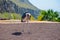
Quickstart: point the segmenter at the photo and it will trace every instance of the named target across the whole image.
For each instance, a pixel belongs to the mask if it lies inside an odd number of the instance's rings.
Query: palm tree
[[[57,21],[58,20],[58,16],[59,16],[57,11],[54,12],[52,9],[50,9],[46,11],[45,10],[41,10],[39,17],[38,15],[38,20],[41,21],[41,20],[50,21]]]
[[[47,14],[45,10],[41,10],[39,16],[38,17],[38,21],[45,20],[46,20],[46,15],[47,17],[46,13]]]
[[[57,11],[54,12],[51,8],[51,11],[50,9],[46,12],[48,12],[48,17],[49,15],[48,19],[51,21],[53,21],[57,20],[58,16],[59,16]]]

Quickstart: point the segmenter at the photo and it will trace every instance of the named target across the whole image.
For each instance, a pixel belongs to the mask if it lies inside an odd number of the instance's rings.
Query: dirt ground
[[[60,23],[56,22],[31,22],[27,23],[25,22],[21,23],[20,21],[12,21],[14,22],[10,21],[11,22],[7,21],[8,22],[4,21],[0,21],[0,40],[60,40]],[[20,32],[22,33],[19,35],[15,35],[17,34],[13,35],[13,33],[17,32],[19,33]]]

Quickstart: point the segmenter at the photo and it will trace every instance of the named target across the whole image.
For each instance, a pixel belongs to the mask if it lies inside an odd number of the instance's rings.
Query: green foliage
[[[57,21],[60,22],[60,16]]]
[[[20,14],[12,13],[11,14],[11,19],[19,19],[20,21],[21,18]]]
[[[9,14],[5,12],[6,13],[0,13],[0,18],[3,18],[8,19],[9,18]]]
[[[38,17],[38,21],[40,21],[44,20],[45,14],[46,16],[46,11],[42,10],[41,9],[39,16]]]
[[[33,21],[36,19],[31,15],[31,16],[30,20]]]
[[[46,10],[41,10],[39,17],[38,15],[38,20],[40,21],[44,21],[42,20],[47,21],[56,21],[60,20],[59,17],[59,15],[57,11],[55,11],[48,9],[50,10],[44,11]]]
[[[44,16],[45,15],[39,15],[38,17],[38,21],[42,21],[42,20]]]
[[[8,19],[19,20],[21,19],[21,15],[16,13],[11,13],[3,12],[5,13],[0,13],[0,18]],[[33,21],[36,19],[31,15],[31,16],[30,20]]]
[[[0,18],[9,19],[16,19],[20,20],[21,19],[21,15],[16,13],[10,13],[4,12],[6,13],[0,13]]]

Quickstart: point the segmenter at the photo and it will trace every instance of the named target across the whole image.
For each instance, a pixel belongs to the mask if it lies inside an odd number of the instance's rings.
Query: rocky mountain
[[[13,13],[11,12],[16,13],[20,13],[21,15],[25,12],[27,11],[31,13],[35,18],[38,16],[40,10],[34,6],[27,0],[0,0],[0,10],[1,14],[3,12],[8,12]]]
[[[3,12],[16,12],[14,11],[18,9],[15,9],[19,7],[16,5],[16,4],[9,0],[0,0],[0,10],[1,14]]]

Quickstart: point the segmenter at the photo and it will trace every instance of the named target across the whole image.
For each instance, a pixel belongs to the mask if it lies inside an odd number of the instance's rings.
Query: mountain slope
[[[16,8],[14,7],[18,7],[11,1],[7,1],[9,0],[5,1],[7,0],[0,0],[0,10],[1,14],[3,12],[15,12]]]
[[[17,10],[22,10],[18,12],[22,14],[26,11],[30,12],[33,16],[37,18],[37,17],[39,14],[39,12],[40,10],[34,6],[27,0],[9,0],[11,1],[17,5],[17,6],[21,8]]]
[[[16,13],[20,13],[21,15],[25,12],[27,11],[31,13],[36,19],[38,15],[40,10],[34,6],[27,0],[0,0],[0,10],[1,14],[3,12],[8,12],[13,13],[11,12]]]
[[[19,0],[10,0],[20,7],[27,8],[35,10],[39,10],[34,6],[27,0],[25,1],[27,2],[23,2],[26,0],[23,1]]]

